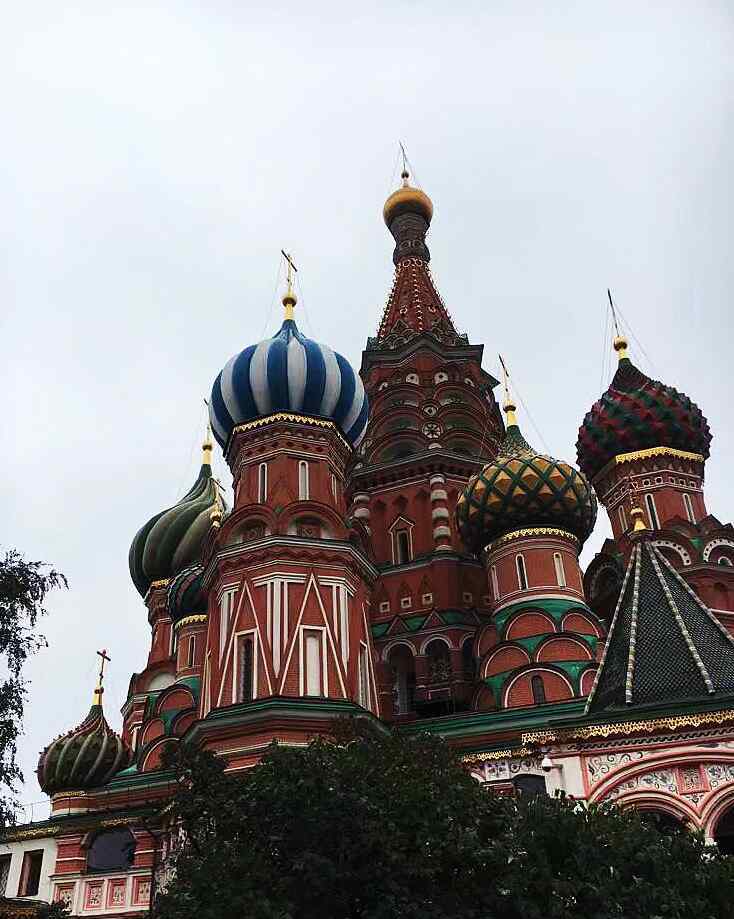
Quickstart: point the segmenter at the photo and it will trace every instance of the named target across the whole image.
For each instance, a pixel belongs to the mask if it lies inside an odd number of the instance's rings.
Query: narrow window
[[[410,542],[408,530],[399,530],[396,535],[397,556],[396,560],[398,564],[404,564],[410,561]]]
[[[335,475],[331,473],[331,485],[333,497],[336,503],[338,499],[337,486],[337,480]]]
[[[195,655],[196,639],[194,635],[189,638],[188,646],[187,667],[192,668],[194,665]]]
[[[43,858],[43,849],[24,852],[18,895],[20,897],[35,896],[38,894]]]
[[[693,508],[691,499],[689,494],[685,493],[683,495],[683,501],[688,518],[691,523],[695,524],[696,520]]]
[[[7,896],[7,885],[12,855],[4,855],[0,857],[0,897],[3,897]]]
[[[229,628],[234,602],[235,591],[229,589],[220,597],[220,640],[219,653],[221,658],[225,649],[229,632]]]
[[[368,666],[368,652],[365,644],[360,643],[359,672],[359,688],[358,686],[359,704],[364,708],[369,708],[369,689]]]
[[[659,522],[655,504],[653,496],[650,494],[645,494],[645,502],[647,507],[650,525],[651,529],[659,529]]]
[[[522,555],[516,555],[516,566],[519,589],[524,590],[528,588],[528,584],[524,559]]]
[[[625,509],[622,504],[618,509],[618,517],[622,532],[627,532],[627,519]]]
[[[240,686],[239,699],[243,702],[248,702],[253,700],[255,696],[254,685],[254,645],[252,637],[247,636],[241,639],[239,650],[240,674]]]
[[[299,461],[299,500],[309,500],[309,472],[308,463],[305,461]]]
[[[542,676],[538,675],[534,675],[531,679],[531,686],[534,704],[544,704],[546,700],[544,685]]]
[[[562,556],[557,551],[554,555],[554,563],[557,582],[558,586],[565,587],[566,583],[565,573]]]
[[[305,680],[304,681],[305,695],[312,696],[322,696],[322,637],[320,632],[312,631],[305,631],[304,636]]]
[[[490,573],[493,596],[494,600],[496,601],[500,599],[500,595],[497,572],[496,568],[493,564],[490,569]]]
[[[265,503],[267,500],[267,463],[260,463],[258,471],[258,503]]]

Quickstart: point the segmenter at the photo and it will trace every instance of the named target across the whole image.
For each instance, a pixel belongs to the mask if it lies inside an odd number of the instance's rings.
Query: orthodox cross
[[[498,354],[499,360],[501,365],[503,376],[503,385],[506,403],[510,399],[509,392],[509,373],[506,366],[501,354]]]
[[[95,704],[101,704],[101,698],[103,691],[103,684],[105,664],[111,660],[107,653],[107,649],[103,649],[96,652],[100,659],[100,667],[97,687],[95,690]]]
[[[617,319],[617,316],[610,289],[608,288],[607,290],[609,302],[616,334],[618,337],[621,335]]]
[[[281,253],[287,264],[287,277],[288,291],[292,290],[293,272],[297,272],[298,270],[293,261],[291,255],[287,253],[282,249]]]

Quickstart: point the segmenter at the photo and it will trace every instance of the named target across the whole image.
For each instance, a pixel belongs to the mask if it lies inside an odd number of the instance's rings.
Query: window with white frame
[[[323,670],[324,666],[323,657],[323,631],[319,629],[312,629],[304,628],[302,632],[303,652],[303,690],[305,696],[321,696],[326,694],[324,690]]]
[[[220,598],[219,605],[220,622],[219,623],[219,655],[221,659],[225,649],[228,636],[231,619],[235,603],[236,588],[224,590]]]
[[[187,665],[188,669],[194,667],[196,644],[196,636],[192,635],[189,639],[188,644]]]
[[[558,586],[562,587],[566,587],[566,580],[563,559],[561,553],[557,552],[554,555],[554,563],[556,578]]]
[[[522,555],[517,555],[515,560],[516,562],[516,566],[518,585],[521,590],[527,589],[528,585],[527,576],[524,558]]]
[[[690,495],[684,492],[683,497],[683,501],[687,516],[690,522],[695,524],[696,520],[694,511]]]
[[[627,518],[625,509],[623,505],[620,505],[618,509],[618,517],[620,525],[622,532],[627,532]]]
[[[497,573],[496,566],[490,566],[490,576],[492,588],[493,596],[494,600],[496,601],[500,599],[500,593]]]
[[[360,705],[364,708],[369,708],[370,698],[369,676],[368,651],[366,644],[360,642],[359,663],[359,671],[358,700]]]
[[[255,673],[255,647],[254,634],[247,634],[238,637],[237,658],[237,699],[241,702],[248,702],[256,698]]]
[[[645,503],[647,508],[650,526],[653,529],[659,529],[659,522],[654,497],[649,493],[645,495]]]
[[[299,500],[309,500],[309,469],[308,462],[301,460],[299,463]]]
[[[268,479],[268,472],[267,463],[263,462],[258,466],[258,503],[264,503],[267,501]]]

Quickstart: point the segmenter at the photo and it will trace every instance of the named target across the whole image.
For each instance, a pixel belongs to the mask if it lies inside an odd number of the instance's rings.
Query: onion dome
[[[293,318],[293,309],[297,301],[291,286],[289,261],[289,278],[288,289],[282,301],[286,309],[286,317],[280,329],[273,337],[247,347],[229,360],[214,382],[210,402],[210,420],[214,435],[224,450],[234,429],[238,425],[283,412],[287,412],[334,421],[352,447],[356,447],[364,435],[368,418],[368,402],[361,379],[346,359],[326,346],[308,339],[299,331]]]
[[[168,580],[180,571],[199,561],[205,539],[212,524],[220,520],[224,507],[219,491],[219,487],[212,474],[211,457],[213,445],[208,436],[203,446],[202,464],[197,478],[189,491],[172,507],[162,511],[150,519],[138,532],[132,542],[129,554],[129,568],[132,579],[139,593],[144,597],[153,583]]]
[[[564,530],[574,535],[583,543],[592,531],[596,517],[596,498],[585,477],[569,464],[538,453],[524,440],[516,421],[514,404],[507,400],[504,407],[507,414],[507,431],[497,456],[469,481],[458,501],[456,511],[457,524],[466,545],[477,552],[504,534],[527,527],[551,527]]]
[[[402,186],[389,196],[383,208],[383,216],[386,224],[396,243],[393,255],[393,262],[397,266],[406,259],[418,259],[427,263],[430,259],[430,253],[424,241],[433,216],[433,203],[425,192],[409,184],[409,174],[405,168],[402,173]]]
[[[433,215],[433,204],[428,195],[420,189],[413,187],[409,184],[409,172],[404,169],[401,175],[402,181],[402,186],[390,195],[386,201],[383,210],[384,223],[389,227],[395,218],[404,214],[416,214],[421,216],[429,225]]]
[[[130,760],[130,753],[119,735],[110,728],[104,716],[101,701],[103,692],[101,682],[95,690],[93,704],[87,716],[79,726],[54,740],[40,755],[37,770],[38,781],[42,791],[50,795],[61,791],[82,790],[105,785],[114,774],[127,766]]]
[[[166,605],[168,613],[174,623],[188,616],[201,614],[207,612],[207,595],[203,587],[203,576],[204,570],[201,565],[193,565],[179,572],[171,581],[167,589]]]
[[[654,448],[667,448],[697,454],[706,459],[710,452],[711,433],[706,419],[699,408],[688,396],[665,384],[649,378],[632,363],[627,355],[627,341],[618,335],[613,344],[619,355],[619,365],[609,388],[587,413],[579,430],[577,445],[578,465],[592,481],[606,465],[618,455]]]

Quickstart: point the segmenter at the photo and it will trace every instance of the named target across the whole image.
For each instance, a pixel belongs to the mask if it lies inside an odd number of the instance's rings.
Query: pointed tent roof
[[[734,639],[653,543],[642,537],[634,545],[610,628],[604,655],[586,706],[586,713],[631,706],[705,697],[718,693],[734,693]]]

